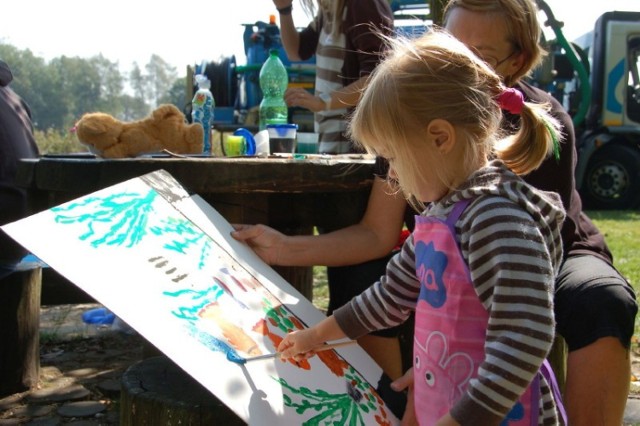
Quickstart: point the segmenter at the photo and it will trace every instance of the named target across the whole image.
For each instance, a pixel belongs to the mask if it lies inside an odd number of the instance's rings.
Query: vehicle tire
[[[618,144],[613,144],[596,151],[589,161],[581,190],[581,194],[588,209],[627,209],[636,207],[640,202],[640,150],[626,145]]]

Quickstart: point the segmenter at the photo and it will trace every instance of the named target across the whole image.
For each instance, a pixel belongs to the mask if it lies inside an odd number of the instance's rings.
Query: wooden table
[[[187,191],[199,194],[225,217],[231,223],[265,223],[287,234],[310,234],[314,227],[333,229],[356,223],[362,217],[373,179],[373,159],[358,155],[334,156],[310,156],[305,159],[295,159],[291,157],[247,158],[231,158],[154,156],[131,159],[98,159],[90,155],[44,156],[38,159],[23,160],[19,165],[17,179],[19,185],[28,189],[31,212],[37,212],[123,181],[160,169],[166,170],[180,182]],[[306,296],[311,298],[312,284],[311,268],[289,268],[277,267],[278,272]]]

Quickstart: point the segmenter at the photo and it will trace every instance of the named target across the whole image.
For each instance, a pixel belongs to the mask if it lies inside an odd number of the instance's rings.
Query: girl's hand
[[[392,382],[390,386],[394,390],[399,392],[407,390],[407,402],[404,415],[401,422],[401,426],[417,426],[418,422],[415,413],[415,409],[413,389],[414,380],[413,367],[410,367],[404,375]]]
[[[285,336],[276,350],[281,353],[281,358],[292,358],[298,361],[309,358],[315,355],[315,351],[313,349],[317,347],[322,343],[316,336],[314,328],[311,328],[292,332]]]
[[[233,224],[235,231],[231,232],[232,237],[239,241],[246,242],[258,255],[262,260],[271,265],[279,265],[283,259],[279,259],[284,245],[286,236],[278,231],[265,225],[251,225]]]

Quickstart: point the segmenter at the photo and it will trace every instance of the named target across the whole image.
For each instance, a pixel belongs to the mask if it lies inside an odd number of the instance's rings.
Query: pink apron
[[[416,415],[420,424],[427,426],[432,425],[450,410],[466,390],[470,379],[476,377],[478,368],[484,358],[484,347],[489,316],[474,290],[468,268],[456,243],[454,225],[471,200],[464,200],[456,204],[446,221],[417,215],[414,233],[416,270],[421,287],[416,309],[414,343],[414,386]],[[539,386],[539,374],[501,424],[508,425],[538,425]]]

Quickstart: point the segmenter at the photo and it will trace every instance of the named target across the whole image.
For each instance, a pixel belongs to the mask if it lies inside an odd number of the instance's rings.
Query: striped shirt
[[[342,78],[340,74],[344,64],[346,37],[344,32],[334,31],[333,25],[323,25],[320,32],[316,54],[316,70],[315,91],[317,96],[324,94],[329,95],[333,92],[344,88]],[[314,131],[319,134],[319,152],[324,153],[338,154],[347,153],[352,149],[349,140],[344,136],[347,128],[347,122],[345,116],[347,112],[346,108],[324,111],[314,113]],[[326,17],[325,22],[332,23],[330,11],[322,10]],[[345,7],[341,21],[345,21],[347,9]]]
[[[494,161],[474,174],[461,187],[427,208],[422,214],[445,219],[456,202],[462,199],[474,199],[455,224],[456,236],[462,255],[468,266],[476,294],[489,314],[484,360],[479,367],[477,377],[470,382],[466,392],[452,410],[452,414],[461,425],[485,419],[503,418],[530,384],[550,350],[554,337],[553,292],[554,279],[562,258],[560,228],[565,214],[557,194],[536,190],[511,172],[499,161]],[[415,268],[414,241],[410,236],[399,253],[388,263],[386,274],[370,288],[333,313],[340,326],[350,338],[356,338],[372,331],[397,325],[405,321],[416,306],[420,285]],[[559,424],[555,404],[548,383],[541,379],[541,424]]]
[[[385,44],[380,34],[391,36],[393,32],[393,15],[388,0],[345,0],[345,8],[340,12],[342,19],[340,29],[335,31],[333,19],[333,0],[319,2],[320,11],[307,27],[300,31],[300,39],[298,55],[304,61],[316,54],[316,68],[315,95],[329,94],[348,86],[361,78],[371,74],[381,59]],[[347,152],[360,151],[346,136],[347,118],[352,106],[341,109],[335,109],[314,114],[315,130],[319,135],[320,144],[319,148],[321,152],[338,154]],[[334,100],[333,107],[339,107]]]

